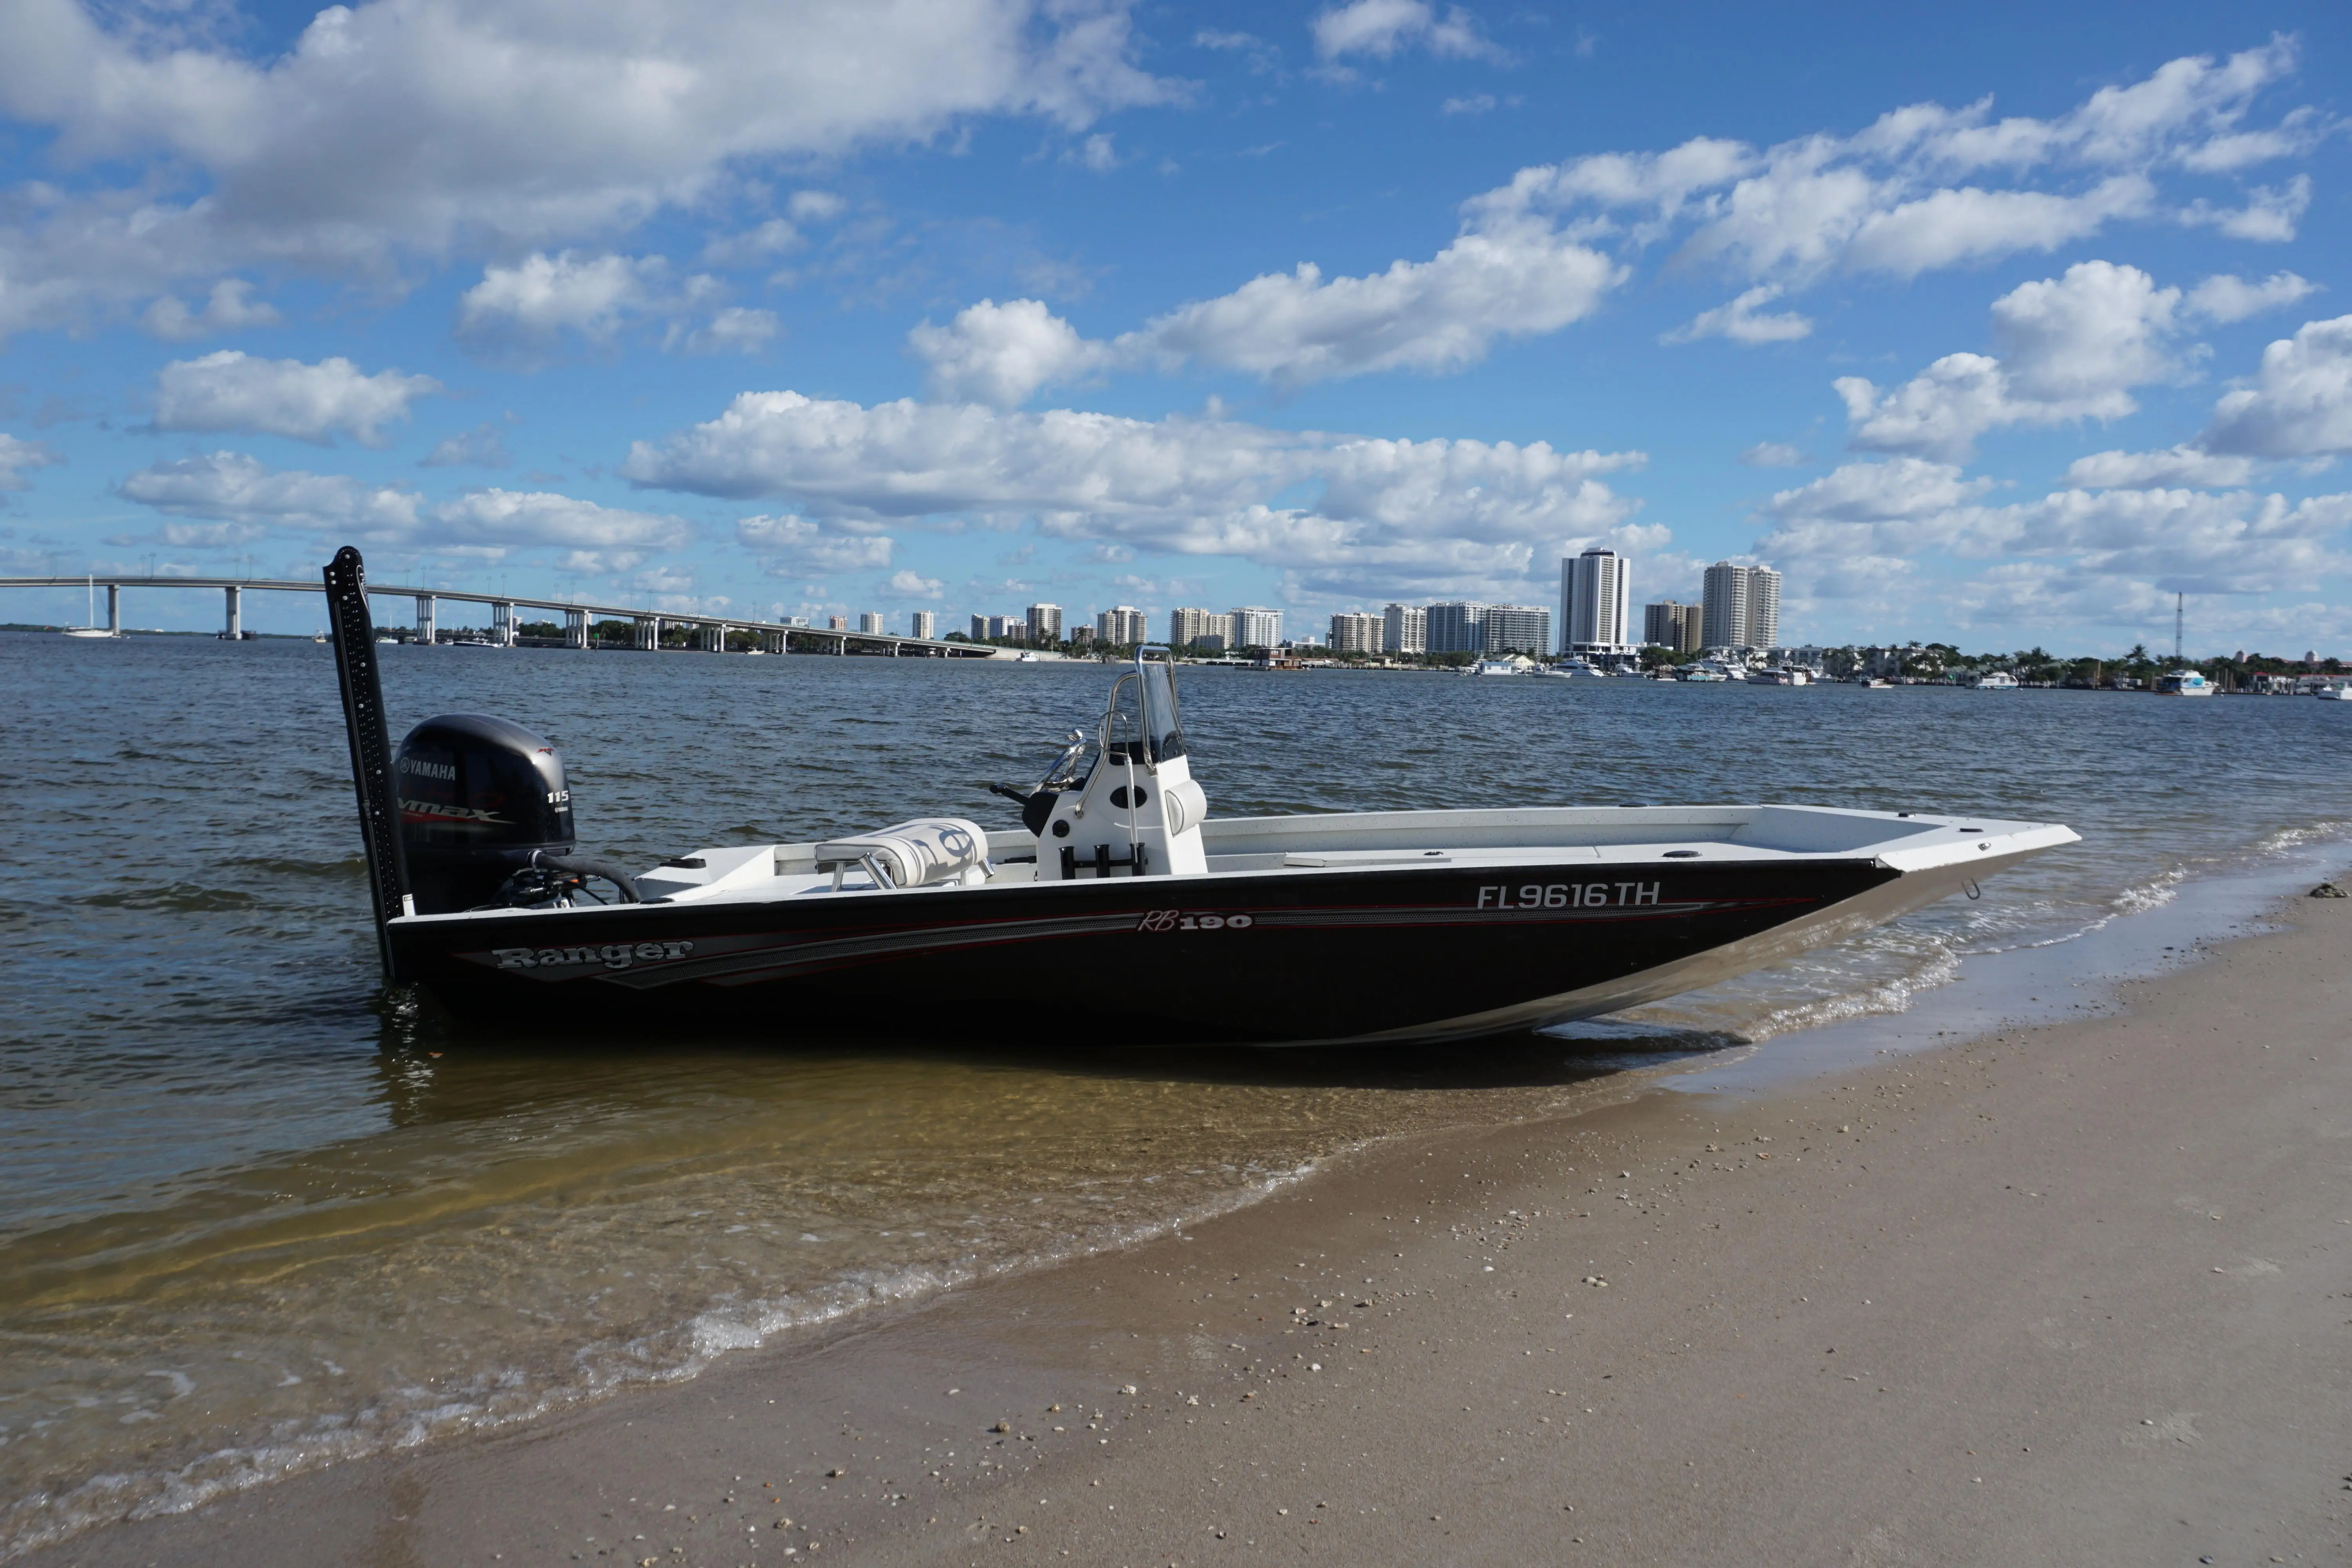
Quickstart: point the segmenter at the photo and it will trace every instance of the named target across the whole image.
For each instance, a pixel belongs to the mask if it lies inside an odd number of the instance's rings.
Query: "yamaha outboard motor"
[[[545,739],[510,721],[487,715],[450,714],[427,719],[410,731],[397,751],[394,769],[403,846],[416,913],[447,913],[505,901],[500,890],[512,876],[533,866],[535,856],[568,856],[575,845],[572,806],[562,758]]]

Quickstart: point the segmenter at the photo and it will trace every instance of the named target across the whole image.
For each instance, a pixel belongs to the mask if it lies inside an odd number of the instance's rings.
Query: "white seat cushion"
[[[987,849],[986,833],[975,824],[963,818],[924,818],[892,826],[867,834],[825,841],[815,847],[815,862],[821,870],[873,858],[898,887],[918,887],[961,880],[966,870],[984,865]]]

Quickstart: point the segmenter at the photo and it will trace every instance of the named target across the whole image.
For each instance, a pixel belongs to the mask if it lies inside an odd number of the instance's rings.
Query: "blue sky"
[[[2164,642],[2181,591],[2195,649],[2351,649],[2352,439],[2352,28],[2341,5],[1925,6],[1452,6],[1393,0],[1289,8],[950,0],[751,5],[693,0],[380,0],[329,10],[215,0],[18,0],[0,30],[0,572],[126,568],[308,576],[339,542],[360,542],[377,578],[758,616],[939,609],[944,626],[1046,599],[1067,607],[1279,605],[1300,630],[1337,610],[1455,596],[1550,604],[1562,552],[1606,542],[1633,556],[1635,597],[1693,596],[1705,562],[1760,559],[1784,571],[1784,636],[2096,650]],[[133,624],[210,626],[218,607],[195,594],[134,601]],[[291,601],[257,610],[263,626],[308,630],[316,612]]]

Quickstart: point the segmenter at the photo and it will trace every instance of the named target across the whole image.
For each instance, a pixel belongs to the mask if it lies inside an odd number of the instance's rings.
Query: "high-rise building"
[[[1630,563],[1612,549],[1597,547],[1561,561],[1561,651],[1622,653],[1634,646],[1630,614]]]
[[[1778,595],[1781,574],[1766,566],[1748,567],[1722,561],[1706,569],[1703,596],[1703,644],[1708,647],[1768,647],[1778,644]]]
[[[1102,642],[1120,646],[1139,645],[1148,639],[1149,633],[1144,613],[1130,606],[1118,606],[1101,613],[1097,616],[1096,636]]]
[[[937,612],[927,610],[916,610],[910,614],[910,636],[916,638],[929,640],[936,637]]]
[[[1541,656],[1551,648],[1551,613],[1548,607],[1521,605],[1494,605],[1487,608],[1484,625],[1486,639],[1484,650],[1488,653],[1523,653]]]
[[[1089,645],[1096,639],[1096,627],[1081,624],[1071,629],[1070,641],[1075,645]]]
[[[1230,614],[1231,627],[1229,646],[1236,647],[1275,647],[1282,641],[1282,611],[1259,607],[1238,607]]]
[[[1382,651],[1384,620],[1383,616],[1364,613],[1339,613],[1330,617],[1329,641],[1333,651],[1375,653]]]
[[[1385,607],[1383,615],[1382,645],[1389,653],[1424,653],[1428,651],[1428,614],[1425,609],[1391,602]]]
[[[970,616],[970,625],[969,637],[975,641],[984,641],[990,637],[989,623],[990,617],[977,614]]]
[[[863,612],[859,618],[859,632],[868,635],[885,635],[885,626],[883,614],[877,612]]]
[[[1197,607],[1179,607],[1171,612],[1170,638],[1171,647],[1181,647],[1194,645],[1212,636],[1217,638],[1217,647],[1223,647],[1229,632],[1228,618],[1222,614]]]
[[[1028,607],[1026,614],[1026,637],[1031,643],[1048,644],[1062,641],[1063,614],[1060,605],[1049,604],[1036,604]]]
[[[847,630],[847,621],[845,616],[836,615],[828,616],[828,629],[836,632],[842,632]]]
[[[1702,616],[1700,606],[1667,600],[1645,605],[1643,642],[1680,652],[1694,652],[1702,647]]]
[[[1706,569],[1703,589],[1703,645],[1709,647],[1752,646],[1747,636],[1748,584],[1746,568],[1726,562],[1720,562]]]
[[[1479,653],[1486,650],[1484,623],[1487,605],[1473,602],[1447,602],[1430,605],[1425,611],[1427,651],[1434,653],[1457,652]]]
[[[1778,600],[1781,576],[1776,570],[1761,565],[1749,569],[1749,645],[1759,647],[1779,647]]]

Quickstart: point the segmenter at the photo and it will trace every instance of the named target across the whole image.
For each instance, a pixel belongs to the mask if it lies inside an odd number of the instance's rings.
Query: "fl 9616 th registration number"
[[[1480,886],[1475,908],[1498,910],[1627,907],[1658,904],[1661,883],[1655,882],[1624,881],[1615,882],[1528,884],[1517,886]]]

